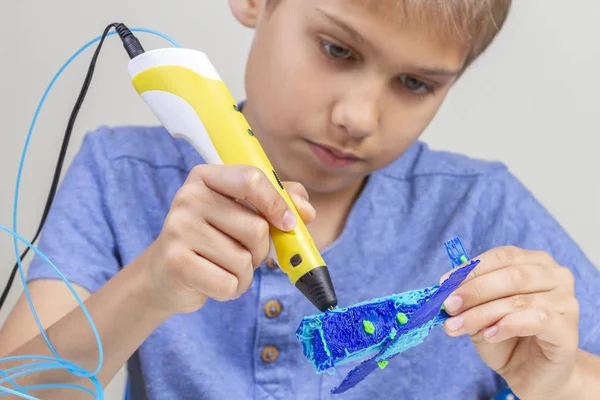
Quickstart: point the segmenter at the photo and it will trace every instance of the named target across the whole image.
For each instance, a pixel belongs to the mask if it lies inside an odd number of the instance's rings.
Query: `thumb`
[[[314,220],[316,216],[316,212],[313,206],[309,202],[308,198],[308,194],[304,186],[299,183],[295,182],[283,182],[283,184],[305,224],[309,224]]]

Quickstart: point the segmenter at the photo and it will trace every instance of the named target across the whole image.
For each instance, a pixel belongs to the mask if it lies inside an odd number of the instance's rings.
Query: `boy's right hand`
[[[169,313],[192,312],[202,307],[208,297],[221,301],[232,300],[242,295],[250,287],[254,271],[267,257],[270,244],[269,223],[282,230],[289,231],[295,227],[296,219],[287,204],[262,171],[254,167],[238,165],[201,165],[194,168],[174,198],[161,232],[156,240],[141,257],[144,271],[147,278],[148,299],[154,307]],[[303,186],[297,183],[285,183],[285,187],[304,222],[309,223],[315,218],[315,211],[309,203],[307,193]],[[241,203],[244,199],[257,209],[258,213]]]

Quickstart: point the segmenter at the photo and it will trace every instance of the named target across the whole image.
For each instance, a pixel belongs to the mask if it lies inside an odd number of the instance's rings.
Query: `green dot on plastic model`
[[[397,319],[399,323],[403,325],[407,323],[408,322],[408,318],[405,313],[399,312],[397,315]]]

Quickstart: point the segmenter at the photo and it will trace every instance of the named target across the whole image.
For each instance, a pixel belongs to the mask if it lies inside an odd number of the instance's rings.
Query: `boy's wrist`
[[[547,400],[566,400],[579,399],[583,400],[587,399],[586,394],[587,391],[586,386],[586,375],[584,369],[577,361],[567,383],[563,386],[563,390],[551,397],[548,397]]]
[[[171,317],[174,313],[170,311],[165,307],[161,307],[158,301],[149,271],[148,265],[149,259],[148,250],[126,267],[124,270],[129,270],[132,284],[130,290],[131,297],[139,311],[161,322]]]

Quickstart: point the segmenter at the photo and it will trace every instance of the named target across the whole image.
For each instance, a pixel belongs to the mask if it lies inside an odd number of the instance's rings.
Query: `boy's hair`
[[[508,15],[513,0],[355,0],[375,8],[394,8],[394,11],[401,13],[403,20],[416,24],[426,24],[430,26],[433,34],[443,38],[467,47],[468,51],[465,62],[464,69],[468,66],[480,55],[484,52],[493,41],[504,24]],[[282,0],[267,0],[266,6],[268,11],[272,11]]]

